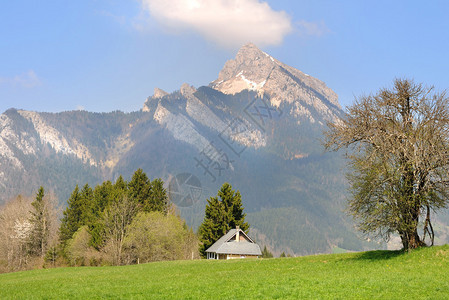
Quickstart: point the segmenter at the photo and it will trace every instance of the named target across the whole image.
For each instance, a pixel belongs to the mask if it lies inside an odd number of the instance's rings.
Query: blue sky
[[[151,0],[31,1],[13,0],[0,3],[0,113],[11,107],[30,110],[55,112],[78,109],[100,112],[107,112],[115,110],[134,111],[141,108],[146,98],[158,87],[170,92],[178,89],[185,82],[198,87],[216,79],[226,60],[233,58],[240,45],[250,41],[283,62],[322,80],[339,95],[340,103],[344,106],[352,104],[355,95],[367,94],[389,86],[395,77],[406,77],[434,86],[439,90],[449,88],[448,76],[449,64],[449,1],[362,1],[312,0],[308,1],[276,0],[263,1],[253,0]]]

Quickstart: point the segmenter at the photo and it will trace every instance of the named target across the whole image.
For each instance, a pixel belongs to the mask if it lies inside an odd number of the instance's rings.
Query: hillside
[[[409,253],[393,251],[378,251],[290,258],[220,261],[210,260],[161,262],[148,264],[118,267],[85,267],[38,270],[6,274],[0,274],[0,298],[5,299],[29,298],[38,299],[135,298],[168,299],[256,299],[264,298],[301,299],[307,298],[320,299],[328,298],[361,299],[381,298],[386,299],[446,299],[449,292],[449,283],[446,279],[449,275],[449,245],[419,249]]]

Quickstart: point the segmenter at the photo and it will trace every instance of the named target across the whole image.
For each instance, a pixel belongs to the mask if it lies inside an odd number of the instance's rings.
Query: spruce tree
[[[72,238],[73,235],[81,226],[86,225],[90,215],[91,215],[90,210],[89,204],[86,198],[90,195],[91,191],[89,186],[85,185],[81,193],[77,184],[68,201],[68,206],[63,213],[63,216],[60,228],[60,239],[63,244],[68,240]]]
[[[228,227],[224,224],[224,220],[225,212],[222,204],[217,197],[212,197],[207,200],[208,205],[206,205],[204,221],[199,228],[200,241],[202,242],[200,246],[200,254],[202,257],[206,257],[206,253],[205,251],[223,235],[227,232]]]
[[[156,211],[161,212],[165,214],[167,211],[168,200],[167,193],[163,185],[163,181],[159,178],[150,181],[146,174],[142,169],[138,169],[133,175],[132,179],[128,184],[128,190],[129,198],[137,202],[141,211],[149,212]]]
[[[166,214],[168,209],[168,198],[166,190],[163,186],[163,181],[159,178],[152,180],[151,184],[150,197],[146,207],[144,207],[144,211],[158,211],[163,213]]]
[[[239,225],[240,229],[247,233],[249,228],[249,224],[244,221],[246,214],[243,213],[244,206],[243,208],[241,200],[241,195],[239,191],[235,192],[232,187],[229,183],[224,183],[221,189],[219,190],[218,195],[221,199],[222,205],[223,203],[226,218],[225,221],[228,225],[227,231]]]
[[[80,193],[82,212],[82,219],[81,221],[82,225],[88,225],[94,221],[95,217],[94,196],[92,188],[87,184],[86,183]]]
[[[89,231],[92,238],[90,244],[92,246],[98,250],[104,245],[105,240],[104,227],[104,223],[102,220],[103,212],[107,206],[111,203],[112,196],[114,193],[114,187],[111,181],[106,181],[101,184],[96,186],[93,192],[93,214],[94,218],[89,227]]]
[[[264,248],[262,252],[262,258],[273,258],[273,254],[268,250],[266,246],[264,246]]]
[[[140,209],[144,209],[149,206],[151,187],[151,183],[147,176],[140,167],[133,175],[131,180],[128,185],[129,193],[129,198],[137,202]]]
[[[112,199],[119,201],[121,199],[125,196],[127,196],[128,190],[128,184],[123,178],[121,174],[117,179],[113,186],[113,190]]]
[[[32,225],[32,231],[30,235],[29,248],[31,252],[35,255],[44,256],[48,243],[49,238],[50,226],[49,221],[50,223],[49,209],[47,204],[44,199],[45,194],[43,186],[41,186],[38,191],[36,195],[36,199],[31,204],[34,209],[30,212],[31,214],[30,222]]]
[[[202,243],[200,247],[200,253],[202,257],[206,257],[206,250],[222,236],[230,230],[239,226],[243,231],[247,233],[249,229],[249,224],[245,220],[246,214],[242,213],[244,208],[242,205],[240,192],[232,190],[232,186],[228,183],[224,183],[218,193],[217,197],[211,197],[207,202],[204,220],[199,229],[200,240]]]
[[[111,181],[108,180],[99,185],[96,186],[93,192],[93,203],[94,211],[97,217],[98,217],[101,212],[105,209],[111,200],[112,194],[113,196],[113,191],[114,187]]]

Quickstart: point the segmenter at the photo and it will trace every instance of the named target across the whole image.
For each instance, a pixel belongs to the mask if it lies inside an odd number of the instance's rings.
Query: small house
[[[257,258],[262,255],[259,245],[254,242],[248,235],[237,226],[236,229],[232,229],[218,240],[210,247],[206,251],[207,259],[226,259],[249,258]]]

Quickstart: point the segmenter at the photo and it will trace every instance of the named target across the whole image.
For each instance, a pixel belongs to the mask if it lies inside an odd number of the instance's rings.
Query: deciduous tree
[[[347,114],[341,120],[330,124],[326,136],[325,147],[334,150],[351,147],[347,154],[351,171],[348,176],[351,187],[351,195],[348,210],[355,218],[361,231],[368,234],[388,239],[393,232],[399,234],[404,249],[416,248],[424,244],[426,236],[430,236],[430,241],[433,245],[434,233],[431,220],[431,212],[446,207],[448,202],[449,172],[449,101],[445,93],[436,93],[433,88],[425,87],[410,80],[397,79],[392,89],[382,89],[376,94],[358,98],[354,104],[347,108]]]
[[[31,200],[20,195],[9,201],[0,208],[0,272],[21,270],[28,267],[29,259],[29,239],[32,229],[32,224],[29,222],[31,206]]]
[[[166,215],[161,212],[140,212],[130,225],[126,236],[124,245],[127,255],[133,263],[138,262],[143,263],[153,261],[183,259],[198,258],[198,241],[194,233],[187,228],[179,217],[174,215]]]
[[[137,203],[126,196],[124,196],[120,199],[114,200],[105,210],[103,216],[105,238],[106,242],[105,251],[111,258],[113,264],[118,265],[122,264],[122,256],[124,240],[128,229],[128,226],[132,221],[138,212],[138,208]]]
[[[55,241],[58,221],[57,220],[57,210],[55,202],[55,199],[45,195],[44,188],[41,186],[37,192],[35,200],[31,203],[32,209],[30,212],[31,216],[29,220],[32,226],[32,230],[29,239],[29,245],[31,254],[39,256],[43,258],[50,245],[53,241],[53,247]]]

